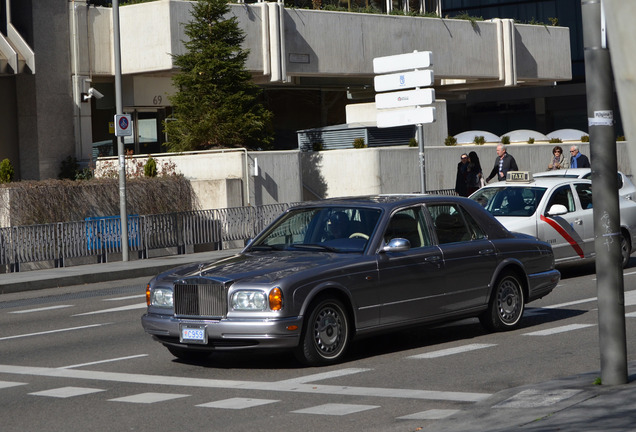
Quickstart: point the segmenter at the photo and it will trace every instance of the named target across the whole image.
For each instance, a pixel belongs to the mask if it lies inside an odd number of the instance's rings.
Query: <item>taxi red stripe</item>
[[[540,218],[543,221],[547,223],[555,229],[574,249],[578,255],[582,258],[584,258],[584,253],[579,244],[569,235],[565,229],[554,220],[541,215]]]

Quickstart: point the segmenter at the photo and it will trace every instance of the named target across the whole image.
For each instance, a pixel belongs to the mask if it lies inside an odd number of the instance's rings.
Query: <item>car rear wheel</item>
[[[524,311],[525,302],[523,289],[518,279],[513,273],[508,272],[502,274],[497,281],[489,303],[488,309],[480,317],[481,324],[487,329],[491,331],[504,331],[516,328],[519,324]]]
[[[621,237],[621,248],[622,262],[622,266],[623,268],[627,268],[629,263],[631,252],[631,244],[628,235],[624,232]]]
[[[349,344],[350,336],[350,330],[349,319],[344,304],[338,299],[323,297],[313,303],[306,321],[300,343],[296,353],[298,360],[308,365],[315,366],[336,363],[342,358]]]

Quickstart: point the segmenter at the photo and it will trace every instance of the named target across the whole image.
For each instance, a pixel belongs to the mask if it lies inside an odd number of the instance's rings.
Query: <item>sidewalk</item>
[[[127,262],[119,261],[97,264],[93,264],[59,268],[0,274],[0,295],[10,293],[85,284],[119,280],[130,278],[145,277],[149,278],[161,272],[185,264],[211,260],[229,256],[238,252],[242,249],[229,249],[189,254],[168,256],[139,260],[132,260]]]
[[[467,405],[454,415],[438,420],[424,420],[422,430],[440,432],[508,432],[517,430],[527,432],[613,432],[636,431],[636,362],[630,362],[629,367],[629,384],[615,386],[594,385],[594,381],[600,376],[600,371],[578,375],[501,391],[484,401]],[[150,259],[87,265],[62,268],[0,274],[0,302],[3,294],[32,290],[70,286],[140,277],[151,277],[163,271],[185,264],[216,259],[233,255],[241,250],[235,249],[154,258]],[[519,373],[523,373],[523,365],[519,365]]]
[[[630,362],[628,366],[629,375],[628,384],[613,386],[594,385],[594,381],[600,376],[600,371],[583,374],[505,390],[497,393],[486,400],[470,406],[458,413],[443,420],[433,422],[421,430],[441,432],[508,432],[513,431],[536,432],[612,432],[636,431],[636,362]]]

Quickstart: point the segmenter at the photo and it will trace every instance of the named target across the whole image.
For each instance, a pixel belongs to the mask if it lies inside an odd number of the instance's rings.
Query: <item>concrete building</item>
[[[283,3],[232,4],[230,7],[246,34],[245,46],[251,51],[246,66],[265,91],[265,102],[275,113],[276,145],[280,150],[297,148],[296,130],[347,123],[347,105],[373,101],[373,58],[422,50],[433,51],[436,102],[450,112],[431,126],[430,136],[443,137],[466,112],[454,108],[476,91],[480,94],[488,89],[510,89],[529,97],[572,78],[570,58],[570,31],[568,27],[520,24],[504,18],[481,21],[342,12],[286,8]],[[88,163],[97,153],[112,154],[114,139],[112,125],[115,109],[112,8],[88,6],[85,0],[58,2],[23,0],[2,0],[0,18],[0,154],[0,159],[10,158],[20,179],[44,179],[58,176],[60,162],[70,155]],[[179,0],[160,0],[120,7],[122,86],[124,111],[132,115],[135,134],[125,145],[137,154],[160,153],[164,137],[160,123],[171,115],[168,96],[174,92],[171,81],[174,70],[171,54],[183,53],[183,24],[189,20],[190,2]],[[443,13],[439,2],[422,1],[414,7]],[[547,116],[551,108],[547,105],[536,110]],[[492,111],[481,119],[494,118],[502,114]],[[104,97],[88,97],[92,88]],[[396,3],[401,8],[412,7],[412,2]],[[388,1],[382,8],[390,10],[394,3]],[[434,140],[426,145],[442,145]],[[537,129],[536,124],[522,127]]]

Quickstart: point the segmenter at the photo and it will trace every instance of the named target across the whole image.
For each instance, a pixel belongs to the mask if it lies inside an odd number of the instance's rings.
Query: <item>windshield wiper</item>
[[[288,246],[291,248],[301,249],[312,250],[322,250],[332,252],[337,252],[340,250],[325,245],[317,244],[308,244],[300,243],[298,244],[292,244]]]
[[[283,249],[282,245],[272,245],[260,244],[258,245],[254,245],[250,246],[250,250],[255,251],[266,251],[277,250],[281,250]]]

